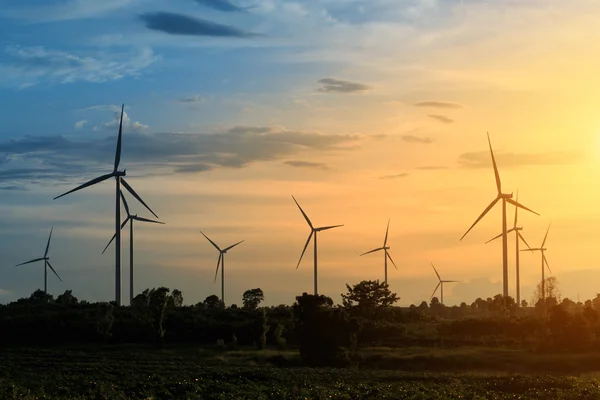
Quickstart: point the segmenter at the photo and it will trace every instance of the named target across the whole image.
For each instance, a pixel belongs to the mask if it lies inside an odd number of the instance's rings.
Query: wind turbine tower
[[[52,236],[53,228],[51,228],[44,255],[43,257],[37,258],[17,265],[15,266],[19,266],[40,261],[44,261],[44,293],[47,294],[47,272],[48,266],[52,272],[56,275],[58,279],[62,282],[62,280],[50,263],[50,259],[48,255],[51,238]]]
[[[437,286],[435,288],[430,298],[430,300],[432,299],[437,291],[438,288],[442,289],[441,290],[441,304],[444,305],[444,299],[443,284],[446,283],[452,283],[457,282],[459,281],[449,280],[442,280],[437,270],[433,264],[432,262],[431,264],[439,281]]]
[[[383,250],[384,252],[384,281],[387,285],[387,264],[388,258],[392,263],[397,270],[398,270],[396,265],[393,260],[388,251],[390,248],[387,244],[388,235],[389,229],[389,223],[390,221],[388,220],[383,246],[364,253],[359,255],[361,256],[379,251]]]
[[[214,281],[216,282],[218,272],[220,264],[221,268],[221,300],[223,307],[225,306],[224,295],[225,288],[224,261],[225,255],[227,252],[229,250],[243,242],[243,240],[232,245],[226,248],[222,249],[213,241],[206,235],[202,232],[201,232],[206,239],[219,251],[219,256],[216,269]]]

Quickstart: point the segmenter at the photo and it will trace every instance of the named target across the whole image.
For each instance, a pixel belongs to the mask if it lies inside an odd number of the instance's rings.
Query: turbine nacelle
[[[122,170],[124,171],[114,171],[113,174],[115,177],[119,177],[126,176],[126,170]]]
[[[499,193],[498,196],[500,198],[508,199],[512,199],[513,197],[513,193],[508,194],[504,193]]]

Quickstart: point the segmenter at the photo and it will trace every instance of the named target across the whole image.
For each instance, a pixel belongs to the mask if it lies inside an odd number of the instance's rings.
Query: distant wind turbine
[[[49,267],[52,271],[58,278],[62,283],[62,280],[50,263],[49,257],[48,255],[51,237],[52,237],[53,227],[51,230],[47,243],[46,249],[43,257],[34,259],[17,265],[15,266],[19,266],[40,261],[44,261],[44,293],[47,293],[47,268]]]
[[[515,207],[515,211],[514,222],[513,228],[507,231],[507,234],[511,232],[515,232],[516,246],[516,254],[515,258],[516,268],[516,303],[519,308],[521,304],[520,295],[520,261],[519,240],[522,240],[529,249],[531,249],[527,242],[525,240],[520,232],[523,228],[517,226],[518,216],[518,207]],[[487,241],[486,244],[503,236],[501,234]],[[518,203],[518,190],[517,192],[516,200]]]
[[[116,241],[115,252],[115,302],[121,307],[121,254],[120,256],[121,246],[120,219],[120,183],[139,201],[157,218],[158,217],[125,180],[126,170],[120,171],[118,170],[121,154],[122,128],[124,108],[124,103],[122,106],[120,120],[117,144],[114,164],[114,168],[112,172],[93,179],[73,189],[54,198],[55,200],[66,195],[93,185],[108,179],[114,176],[116,183],[116,188],[115,229]]]
[[[526,207],[512,199],[513,194],[502,193],[500,178],[488,132],[487,136],[495,175],[497,190],[497,196],[488,206],[460,239],[461,241],[478,222],[492,209],[499,200],[502,200],[502,238],[503,260],[503,295],[506,299],[508,295],[508,265],[507,242],[506,202],[518,207],[522,208],[537,215],[540,215],[538,213]]]
[[[243,242],[243,240],[232,245],[224,249],[222,249],[206,235],[202,232],[201,232],[206,239],[219,251],[219,256],[216,269],[214,281],[216,282],[218,272],[220,264],[221,268],[221,300],[223,307],[225,306],[224,295],[225,283],[224,266],[224,260],[226,252],[229,250]]]
[[[390,255],[388,251],[390,248],[387,244],[388,235],[389,229],[389,224],[390,220],[388,220],[383,246],[364,253],[359,255],[361,256],[375,252],[383,250],[384,252],[384,277],[385,277],[384,281],[387,285],[387,261],[389,257],[389,259],[397,270],[398,270],[396,265]]]
[[[459,281],[449,280],[442,280],[438,272],[432,262],[431,264],[438,278],[439,282],[432,294],[430,300],[432,299],[437,291],[438,288],[441,288],[441,303],[443,306],[444,302],[444,298],[443,285],[445,283],[452,283],[457,282]]]
[[[548,269],[550,273],[552,273],[548,263],[544,252],[548,249],[544,247],[546,241],[551,223],[548,227],[541,246],[538,248],[531,248],[524,250],[520,251],[528,251],[532,252],[536,251],[540,251],[541,255],[541,263],[542,281],[541,285],[542,291],[542,299],[546,299],[545,292],[545,271],[544,264]]]
[[[128,204],[122,191],[120,191],[120,195],[127,215],[127,217],[121,225],[120,229],[123,229],[129,221],[130,229],[130,236],[129,240],[130,248],[129,252],[130,260],[130,305],[133,305],[134,291],[134,264],[133,260],[134,234],[134,221],[146,222],[150,223],[161,224],[166,224],[163,222],[152,220],[146,218],[140,217],[137,214],[133,215],[131,214],[129,209]],[[116,232],[106,246],[102,252],[103,255],[112,242],[116,237]]]
[[[318,252],[317,245],[317,233],[321,231],[327,230],[342,226],[344,225],[339,225],[319,227],[313,227],[311,222],[307,215],[300,206],[292,194],[294,201],[300,210],[308,224],[311,229],[311,233],[309,235],[298,262],[297,266],[297,270],[305,252],[314,233],[314,296],[318,295],[317,275],[317,256]]]

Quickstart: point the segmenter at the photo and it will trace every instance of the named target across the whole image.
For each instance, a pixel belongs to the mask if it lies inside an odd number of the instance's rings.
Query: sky
[[[303,0],[105,0],[0,0],[0,268],[0,303],[13,301],[43,287],[43,264],[16,265],[43,255],[50,228],[54,227],[49,259],[63,281],[48,275],[48,291],[56,296],[69,288],[78,298],[103,302],[114,299],[114,245],[100,254],[114,232],[114,179],[54,200],[58,195],[113,169],[120,105],[125,104],[121,169],[127,169],[127,180],[166,225],[135,223],[135,291],[162,286],[181,289],[188,305],[220,292],[220,280],[214,281],[218,253],[200,232],[223,247],[245,240],[225,256],[226,304],[240,303],[244,290],[261,287],[268,305],[291,304],[297,295],[313,290],[312,245],[295,268],[310,230],[290,195],[294,195],[315,226],[345,224],[319,234],[319,292],[339,301],[348,284],[384,278],[382,253],[358,255],[382,245],[388,220],[390,253],[398,268],[389,265],[388,282],[403,307],[429,299],[437,283],[432,261],[444,279],[460,281],[445,286],[445,304],[452,305],[502,293],[502,241],[484,242],[501,232],[501,208],[498,204],[461,242],[460,238],[497,194],[486,132],[491,136],[504,192],[518,194],[520,202],[541,215],[519,212],[524,238],[538,248],[550,223],[546,256],[564,297],[586,299],[597,295],[600,270],[597,251],[600,195],[600,55],[589,46],[600,39],[598,0]],[[541,276],[540,254],[521,253],[522,298],[530,301]],[[123,230],[123,303],[129,298],[129,234]],[[509,235],[509,293],[515,295],[515,239]],[[131,212],[150,219],[154,217],[127,193]],[[507,206],[510,228],[515,207]]]

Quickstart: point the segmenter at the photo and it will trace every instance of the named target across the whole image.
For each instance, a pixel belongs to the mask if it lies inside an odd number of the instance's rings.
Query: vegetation
[[[40,291],[10,304],[0,306],[0,358],[0,385],[7,391],[0,397],[19,398],[126,398],[187,398],[203,393],[202,398],[392,398],[456,398],[459,392],[464,398],[600,398],[597,382],[563,378],[470,375],[479,372],[578,375],[584,373],[595,374],[600,364],[600,295],[583,303],[552,297],[534,300],[534,307],[517,307],[513,299],[498,296],[452,307],[443,306],[437,299],[404,308],[394,306],[398,298],[384,282],[364,281],[347,288],[342,305],[335,305],[328,296],[300,295],[292,306],[260,307],[265,295],[259,288],[246,291],[242,299],[243,307],[225,307],[215,295],[197,304],[184,306],[182,292],[162,287],[146,290],[134,298],[132,307],[118,307],[113,303],[91,303],[80,301],[69,290],[55,298]],[[431,373],[459,372],[467,375],[427,375]],[[549,294],[560,295],[555,284]],[[320,368],[345,367],[334,372]]]

